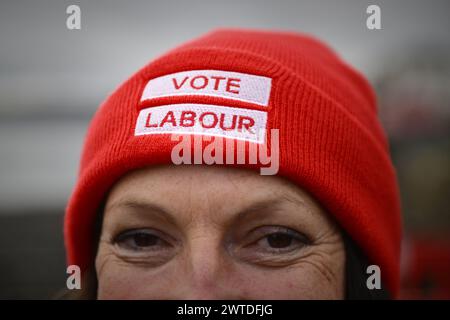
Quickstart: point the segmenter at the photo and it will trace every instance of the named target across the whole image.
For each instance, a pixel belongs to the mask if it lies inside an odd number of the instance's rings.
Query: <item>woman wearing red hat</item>
[[[367,81],[319,41],[301,34],[243,30],[218,30],[183,45],[151,62],[120,86],[101,106],[92,120],[85,142],[77,184],[67,207],[65,233],[68,263],[80,266],[84,280],[80,297],[106,299],[340,299],[395,297],[398,291],[401,226],[398,190],[386,139],[378,121],[375,96]],[[264,148],[276,162],[275,175],[262,174],[262,161],[226,161],[241,156],[248,160],[254,157],[252,151]],[[195,142],[182,150],[183,164],[174,160],[181,136]],[[209,153],[216,160],[213,165],[203,157]],[[194,159],[199,152],[203,156],[200,162]]]

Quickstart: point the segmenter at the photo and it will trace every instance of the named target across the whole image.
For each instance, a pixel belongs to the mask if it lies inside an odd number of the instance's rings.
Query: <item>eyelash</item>
[[[113,243],[122,249],[135,252],[148,252],[160,250],[162,246],[166,249],[172,245],[160,236],[157,231],[149,231],[149,229],[130,229],[119,234],[114,238]],[[280,235],[291,237],[287,241],[296,241],[300,244],[293,248],[289,242],[288,248],[275,248],[268,245],[269,249],[256,249],[256,251],[265,251],[264,254],[278,254],[289,253],[310,244],[310,240],[305,235],[287,227],[270,225],[271,226],[262,226],[251,230],[257,234],[263,234],[263,236],[259,236],[256,240],[245,246],[248,247],[258,246],[261,241],[269,242],[269,236]],[[157,245],[141,246],[132,243],[130,244],[125,243],[129,240],[136,242],[136,237],[141,235],[145,235],[151,238],[144,239],[140,239],[146,241],[153,240],[160,245],[156,249]],[[264,230],[269,228],[273,231],[271,232],[264,232]]]
[[[132,229],[123,232],[119,234],[114,238],[113,243],[117,245],[123,249],[128,250],[139,252],[140,251],[148,251],[157,250],[159,249],[150,248],[154,246],[153,245],[145,247],[141,246],[142,247],[129,245],[126,249],[126,241],[129,240],[135,241],[134,236],[144,235],[155,238],[154,241],[162,243],[166,247],[170,246],[169,242],[163,239],[157,232],[153,231],[149,231],[149,229]]]
[[[300,243],[300,247],[290,248],[289,249],[283,248],[270,248],[265,251],[271,251],[268,253],[274,253],[279,254],[286,253],[290,253],[295,250],[303,248],[303,247],[312,244],[308,237],[301,233],[292,229],[286,227],[280,226],[261,226],[263,227],[258,227],[258,231],[254,232],[260,233],[264,233],[264,235],[260,237],[258,237],[256,241],[251,242],[248,246],[252,246],[259,243],[260,241],[265,240],[267,243],[269,236],[278,235],[286,235],[290,237],[295,241],[297,241]],[[265,228],[275,229],[271,232],[267,232],[265,233],[260,230]]]

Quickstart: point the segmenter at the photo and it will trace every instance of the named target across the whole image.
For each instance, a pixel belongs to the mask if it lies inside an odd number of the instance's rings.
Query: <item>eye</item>
[[[148,229],[136,229],[132,230],[126,231],[120,234],[114,239],[114,243],[122,249],[134,251],[141,251],[160,250],[171,246],[169,243],[161,238],[157,233],[152,231]]]
[[[304,235],[300,233],[289,228],[278,226],[265,226],[256,231],[258,234],[263,236],[258,238],[258,239],[255,243],[256,248],[255,249],[261,252],[272,253],[288,253],[293,251],[298,250],[309,244],[308,238]]]
[[[266,235],[266,240],[269,246],[273,248],[284,248],[289,247],[292,243],[294,239],[291,235],[280,232],[276,233],[274,233],[267,236]]]

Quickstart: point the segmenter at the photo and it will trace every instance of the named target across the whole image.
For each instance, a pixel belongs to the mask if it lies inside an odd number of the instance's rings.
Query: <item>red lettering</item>
[[[173,83],[176,90],[179,90],[187,80],[188,79],[187,75],[182,81],[181,84],[178,84],[176,79],[174,78],[172,78]]]
[[[157,127],[159,125],[155,124],[151,124],[150,122],[151,118],[151,113],[149,113],[147,117],[145,127],[149,128],[153,127]]]
[[[199,120],[204,128],[208,128],[207,129],[215,127],[217,125],[218,119],[216,114],[212,112],[203,112],[199,118]],[[213,121],[212,124],[208,125],[207,126],[204,122],[204,118],[208,115],[209,115],[213,117]]]
[[[161,122],[160,127],[163,127],[165,124],[170,122],[175,128],[176,124],[176,123],[174,115],[172,111],[168,111],[166,115],[162,121]]]
[[[240,79],[236,78],[230,78],[227,80],[226,91],[232,93],[239,94],[239,90],[232,90],[231,87],[240,88]]]
[[[204,89],[208,86],[211,78],[211,85],[213,90],[219,90],[221,85],[222,81],[226,81],[225,90],[230,93],[239,94],[240,85],[241,79],[237,78],[228,78],[220,76],[210,76],[210,78],[203,75],[199,75],[192,78],[189,83],[192,88],[198,90]],[[184,85],[189,79],[191,77],[187,76],[180,81],[175,78],[171,78],[175,89],[177,90],[181,89]]]
[[[225,114],[221,114],[220,117],[220,127],[221,129],[226,131],[227,130],[234,130],[236,126],[236,122],[237,116],[235,115],[232,116],[232,122],[230,126],[228,127],[224,126],[226,125],[224,124],[226,115]]]
[[[201,75],[193,78],[192,79],[190,82],[191,87],[195,89],[201,89],[205,88],[208,84],[208,82],[209,82],[207,77]],[[197,83],[197,86],[195,83],[197,79],[202,79],[203,81],[199,86]],[[198,83],[198,81],[196,82]]]
[[[250,117],[244,116],[240,116],[239,121],[238,129],[241,130],[244,126],[247,130],[248,131],[253,133],[250,129],[255,123],[254,119]],[[244,123],[245,122],[247,123]]]
[[[226,79],[225,77],[215,76],[211,76],[211,79],[215,80],[214,85],[214,90],[218,90],[220,85],[220,81]]]
[[[180,119],[180,126],[187,127],[191,127],[195,125],[195,121],[196,113],[192,111],[182,111]],[[186,123],[187,122],[189,123]]]

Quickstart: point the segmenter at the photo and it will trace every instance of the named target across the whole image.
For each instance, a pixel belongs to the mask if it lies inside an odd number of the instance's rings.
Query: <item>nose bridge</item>
[[[223,252],[221,241],[217,233],[203,230],[197,230],[190,239],[186,254],[192,281],[200,285],[204,285],[209,286],[216,282],[221,273],[224,266],[224,261]]]
[[[226,288],[227,280],[233,275],[229,267],[230,263],[227,258],[219,233],[213,230],[207,231],[200,229],[191,234],[185,253],[185,266],[187,271],[185,276],[188,278],[186,282],[187,286],[184,291],[183,298],[192,299],[216,299],[221,298],[228,289]]]

